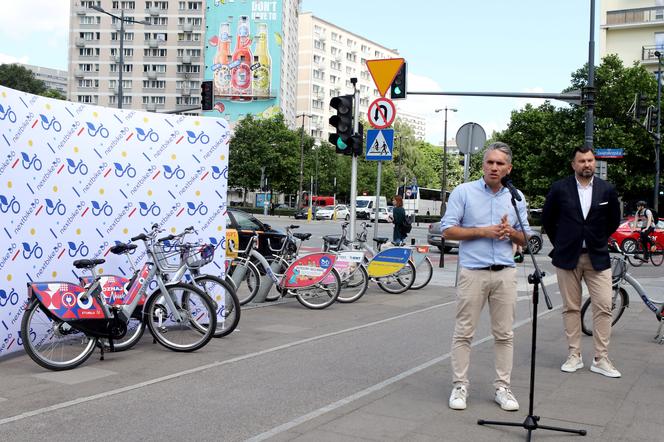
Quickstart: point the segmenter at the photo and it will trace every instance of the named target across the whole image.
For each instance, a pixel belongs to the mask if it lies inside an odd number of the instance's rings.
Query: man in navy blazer
[[[581,352],[581,318],[580,313],[582,289],[581,280],[585,281],[591,299],[593,316],[594,360],[589,370],[610,377],[622,376],[608,358],[608,347],[611,333],[612,311],[612,287],[610,258],[608,250],[608,238],[620,224],[620,206],[614,186],[595,176],[595,159],[592,149],[584,147],[574,149],[571,164],[575,174],[553,184],[546,198],[542,215],[544,228],[554,247],[550,255],[555,268],[563,302],[563,318],[569,353],[561,368],[562,372],[573,372],[584,367]]]

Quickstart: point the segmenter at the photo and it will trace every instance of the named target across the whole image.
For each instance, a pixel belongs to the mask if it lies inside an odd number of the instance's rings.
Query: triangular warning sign
[[[402,58],[393,58],[389,59],[380,59],[368,60],[366,61],[367,67],[381,96],[384,97],[388,89],[405,60]]]

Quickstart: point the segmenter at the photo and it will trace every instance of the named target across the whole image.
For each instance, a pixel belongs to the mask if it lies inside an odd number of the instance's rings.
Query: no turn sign
[[[368,120],[372,127],[379,129],[388,128],[394,121],[396,114],[396,110],[393,102],[387,98],[378,98],[369,105],[368,112]]]

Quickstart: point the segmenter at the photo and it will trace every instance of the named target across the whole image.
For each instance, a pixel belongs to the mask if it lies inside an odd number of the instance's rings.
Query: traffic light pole
[[[353,154],[351,157],[351,177],[350,200],[350,205],[351,209],[350,214],[350,240],[355,241],[356,202],[357,190],[357,156]],[[359,129],[359,90],[357,87],[357,78],[353,76],[350,80],[354,88],[354,99],[353,104],[354,108],[353,115],[353,129],[354,133],[357,133]]]

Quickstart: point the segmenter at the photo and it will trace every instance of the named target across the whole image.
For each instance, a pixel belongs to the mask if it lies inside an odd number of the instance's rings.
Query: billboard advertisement
[[[239,1],[228,0],[208,2],[206,17],[207,30],[205,56],[205,80],[214,80],[215,109],[207,115],[220,115],[232,123],[248,114],[269,117],[280,111],[279,101],[282,54],[282,28],[283,22],[282,1],[246,0]]]
[[[21,336],[20,326],[27,299],[26,283],[41,281],[68,281],[78,285],[78,278],[87,275],[73,266],[74,260],[103,258],[107,261],[95,270],[100,274],[114,274],[129,278],[132,270],[126,259],[108,252],[111,246],[144,232],[155,222],[169,233],[181,232],[185,227],[194,226],[200,239],[208,243],[224,245],[226,220],[229,128],[225,119],[181,116],[100,107],[36,96],[0,86],[0,214],[0,357],[22,349],[23,340],[35,337]],[[224,253],[219,251],[204,271],[218,275],[224,274]],[[132,259],[139,267],[146,258],[144,247],[140,244]]]

